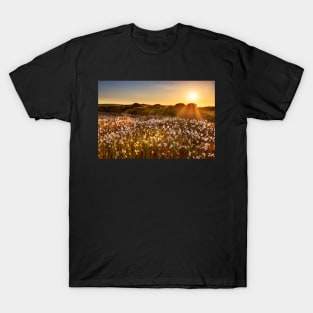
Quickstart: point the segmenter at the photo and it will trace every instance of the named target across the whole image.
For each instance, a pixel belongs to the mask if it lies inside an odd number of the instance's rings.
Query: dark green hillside
[[[183,103],[178,103],[175,105],[165,105],[157,104],[151,105],[138,103],[134,103],[130,105],[114,104],[98,104],[98,112],[107,113],[125,114],[144,115],[174,116],[185,118],[189,118],[204,119],[210,121],[214,121],[215,117],[215,107],[197,107],[197,105],[193,103],[190,103],[186,105]]]

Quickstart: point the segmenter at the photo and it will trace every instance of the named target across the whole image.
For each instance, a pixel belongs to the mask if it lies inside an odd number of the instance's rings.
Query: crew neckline
[[[175,52],[178,48],[182,48],[186,38],[187,28],[184,24],[178,23],[170,27],[158,30],[151,30],[142,28],[131,22],[128,26],[128,35],[131,42],[131,45],[134,50],[142,54],[151,55],[163,55]],[[153,51],[153,49],[145,47],[137,41],[137,43],[135,37],[139,38],[144,37],[145,39],[152,38],[163,40],[169,39],[170,37],[174,37],[173,41],[168,46],[161,50],[157,50]]]

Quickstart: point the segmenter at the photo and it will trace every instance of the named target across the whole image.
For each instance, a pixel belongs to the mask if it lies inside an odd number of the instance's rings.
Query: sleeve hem
[[[16,70],[10,72],[9,75],[16,91],[21,101],[22,102],[27,113],[30,118],[34,118],[35,120],[39,120],[39,117],[36,116],[29,101],[27,100],[25,95],[23,91],[22,85],[18,77]]]
[[[289,89],[284,101],[283,102],[280,109],[281,109],[282,114],[280,119],[282,120],[284,119],[289,108],[293,100],[300,83],[304,69],[302,67],[298,66],[296,66],[292,72],[292,81]]]

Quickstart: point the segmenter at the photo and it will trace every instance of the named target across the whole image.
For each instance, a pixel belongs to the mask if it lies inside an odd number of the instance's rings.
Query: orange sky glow
[[[136,102],[141,103],[151,104],[174,105],[181,102],[186,104],[191,102],[196,103],[198,107],[215,106],[215,81],[136,81],[98,81],[98,104],[131,104]]]

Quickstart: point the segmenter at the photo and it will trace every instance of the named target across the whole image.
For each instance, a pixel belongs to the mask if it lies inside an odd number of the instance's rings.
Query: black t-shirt
[[[179,23],[171,28],[158,31],[143,30],[132,23],[73,39],[41,55],[9,74],[29,116],[36,119],[58,119],[71,122],[69,208],[70,236],[69,285],[73,287],[84,286],[163,287],[209,288],[246,286],[247,200],[247,171],[246,134],[247,118],[270,120],[282,120],[294,96],[303,72],[302,68],[229,36]]]

